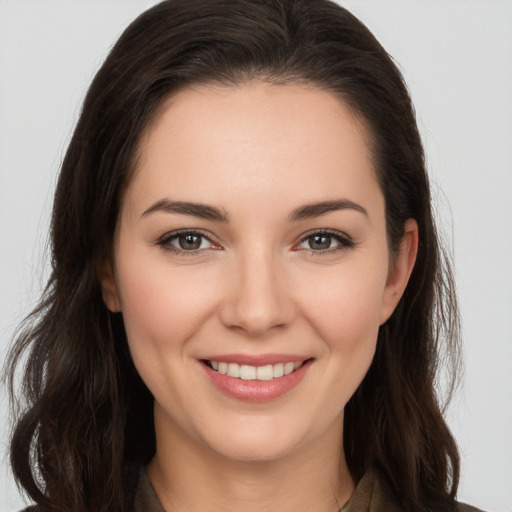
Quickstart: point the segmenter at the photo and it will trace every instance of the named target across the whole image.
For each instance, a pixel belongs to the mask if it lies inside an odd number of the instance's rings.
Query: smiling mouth
[[[261,366],[253,366],[235,363],[230,363],[219,361],[208,360],[203,362],[210,368],[220,374],[243,380],[253,380],[268,381],[281,378],[292,373],[303,365],[307,361],[297,362],[291,362],[272,364]]]

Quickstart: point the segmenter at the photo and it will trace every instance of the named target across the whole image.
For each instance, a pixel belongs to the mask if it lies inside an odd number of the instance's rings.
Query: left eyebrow
[[[352,201],[344,199],[338,200],[324,201],[301,206],[292,211],[288,218],[290,222],[305,220],[321,216],[334,211],[344,210],[349,209],[354,210],[368,216],[366,209],[362,206]]]
[[[178,201],[171,201],[167,199],[163,199],[158,201],[142,213],[142,217],[146,216],[152,213],[157,212],[174,213],[183,215],[187,215],[210,220],[222,222],[229,222],[229,215],[224,211],[212,206],[197,203]]]

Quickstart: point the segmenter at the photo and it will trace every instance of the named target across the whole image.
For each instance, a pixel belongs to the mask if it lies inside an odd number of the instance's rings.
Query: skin
[[[139,164],[122,200],[112,265],[106,261],[100,273],[105,303],[111,311],[122,311],[132,357],[139,372],[155,398],[157,452],[147,471],[165,510],[256,511],[336,511],[350,498],[355,486],[346,466],[342,445],[344,407],[364,377],[374,356],[379,326],[388,319],[402,295],[416,258],[417,225],[408,219],[399,252],[391,259],[386,236],[384,199],[374,173],[364,129],[348,108],[329,92],[295,85],[275,86],[255,81],[237,87],[199,86],[179,92],[166,103],[142,139]],[[256,403],[229,397],[210,383],[199,360],[214,354],[297,354],[314,360],[298,385],[277,399]],[[161,200],[189,202],[215,207],[229,217],[228,222],[155,208],[145,213]],[[292,213],[305,205],[339,199],[358,205],[290,221]],[[167,235],[181,229],[197,230],[204,235],[199,250],[175,253],[180,241]],[[327,230],[339,232],[349,243],[331,237],[330,244],[311,247],[311,234]]]

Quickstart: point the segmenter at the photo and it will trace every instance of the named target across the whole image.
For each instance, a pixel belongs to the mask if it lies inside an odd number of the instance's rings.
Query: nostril
[[[286,287],[282,285],[281,280],[283,273],[277,268],[274,256],[260,251],[252,251],[251,253],[240,258],[240,264],[227,282],[223,300],[219,310],[222,323],[233,330],[239,330],[251,336],[259,336],[274,328],[286,326],[293,315],[289,313],[294,310]]]

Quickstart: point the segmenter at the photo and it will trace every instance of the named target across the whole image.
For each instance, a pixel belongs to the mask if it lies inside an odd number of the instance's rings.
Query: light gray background
[[[447,416],[460,445],[463,467],[459,498],[490,511],[512,511],[512,67],[512,1],[506,0],[347,0],[341,2],[365,22],[399,63],[411,90],[427,151],[439,219],[454,251],[464,330],[466,379]],[[88,83],[123,28],[139,13],[156,2],[149,0],[0,0],[0,362],[3,358],[16,323],[30,310],[48,273],[44,257],[52,192],[60,163]],[[7,417],[5,393],[0,394],[0,511],[16,510],[24,504],[12,483],[5,460]]]

